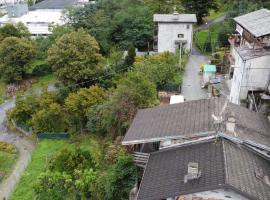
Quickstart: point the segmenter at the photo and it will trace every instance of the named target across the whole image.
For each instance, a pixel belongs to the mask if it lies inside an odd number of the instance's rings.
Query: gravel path
[[[21,176],[21,175],[31,159],[32,152],[34,148],[35,147],[33,143],[25,138],[18,135],[9,131],[5,126],[6,114],[6,110],[7,110],[13,107],[15,103],[15,99],[12,99],[0,105],[0,141],[4,141],[5,142],[14,144],[17,148],[19,152],[19,156],[16,163],[15,164],[13,171],[8,178],[4,179],[0,185],[0,200],[9,198],[9,196],[15,187]]]

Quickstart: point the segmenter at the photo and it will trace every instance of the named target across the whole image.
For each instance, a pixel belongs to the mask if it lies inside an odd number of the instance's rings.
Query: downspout
[[[240,105],[240,100],[241,90],[242,84],[244,73],[246,66],[246,60],[244,60],[244,66],[241,74],[241,78],[240,83],[239,92],[238,105]]]

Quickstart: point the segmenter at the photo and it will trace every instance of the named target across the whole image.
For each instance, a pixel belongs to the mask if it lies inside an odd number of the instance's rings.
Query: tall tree
[[[48,50],[48,61],[56,75],[65,85],[74,84],[81,84],[86,81],[92,84],[96,82],[92,79],[95,79],[102,71],[102,67],[100,64],[102,60],[102,56],[99,52],[99,48],[98,44],[95,39],[82,29],[77,30],[70,33],[65,34],[56,40],[55,44]]]
[[[36,49],[34,45],[30,40],[22,38],[12,37],[6,37],[8,38],[4,39],[0,45],[0,70],[2,78],[7,82],[11,82],[18,81],[22,80],[23,78],[26,74],[27,65],[28,65],[32,62],[35,57],[36,51]]]
[[[198,23],[202,23],[203,21],[203,17],[207,17],[205,16],[209,15],[209,11],[212,9],[217,9],[218,5],[216,1],[217,0],[182,0],[183,5],[185,8],[187,12],[196,14],[198,22]]]
[[[105,91],[97,86],[92,86],[89,88],[81,88],[78,92],[70,93],[68,97],[66,98],[65,103],[65,107],[67,110],[69,114],[69,120],[71,124],[71,125],[75,126],[77,130],[79,130],[85,127],[87,119],[87,114],[91,107],[99,104],[103,103],[106,98],[106,96]]]

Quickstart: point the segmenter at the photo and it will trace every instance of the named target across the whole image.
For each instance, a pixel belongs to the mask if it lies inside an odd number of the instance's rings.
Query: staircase
[[[145,168],[146,165],[148,161],[149,157],[150,154],[146,153],[139,152],[135,152],[132,154],[134,158],[135,165],[139,167]]]

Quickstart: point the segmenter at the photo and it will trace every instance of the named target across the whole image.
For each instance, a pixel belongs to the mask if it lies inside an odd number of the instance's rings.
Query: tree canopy
[[[95,83],[96,78],[102,71],[102,67],[99,63],[102,61],[102,57],[99,52],[99,48],[98,44],[95,39],[82,29],[77,30],[70,33],[65,34],[56,40],[55,44],[48,50],[48,61],[59,80],[61,80],[65,85],[74,84],[81,84],[88,80],[91,84]]]
[[[34,43],[27,39],[23,38],[11,37],[6,37],[0,44],[0,70],[2,78],[7,82],[11,82],[18,81],[22,80],[25,76],[27,67],[35,57],[36,52],[36,48],[34,44]]]

